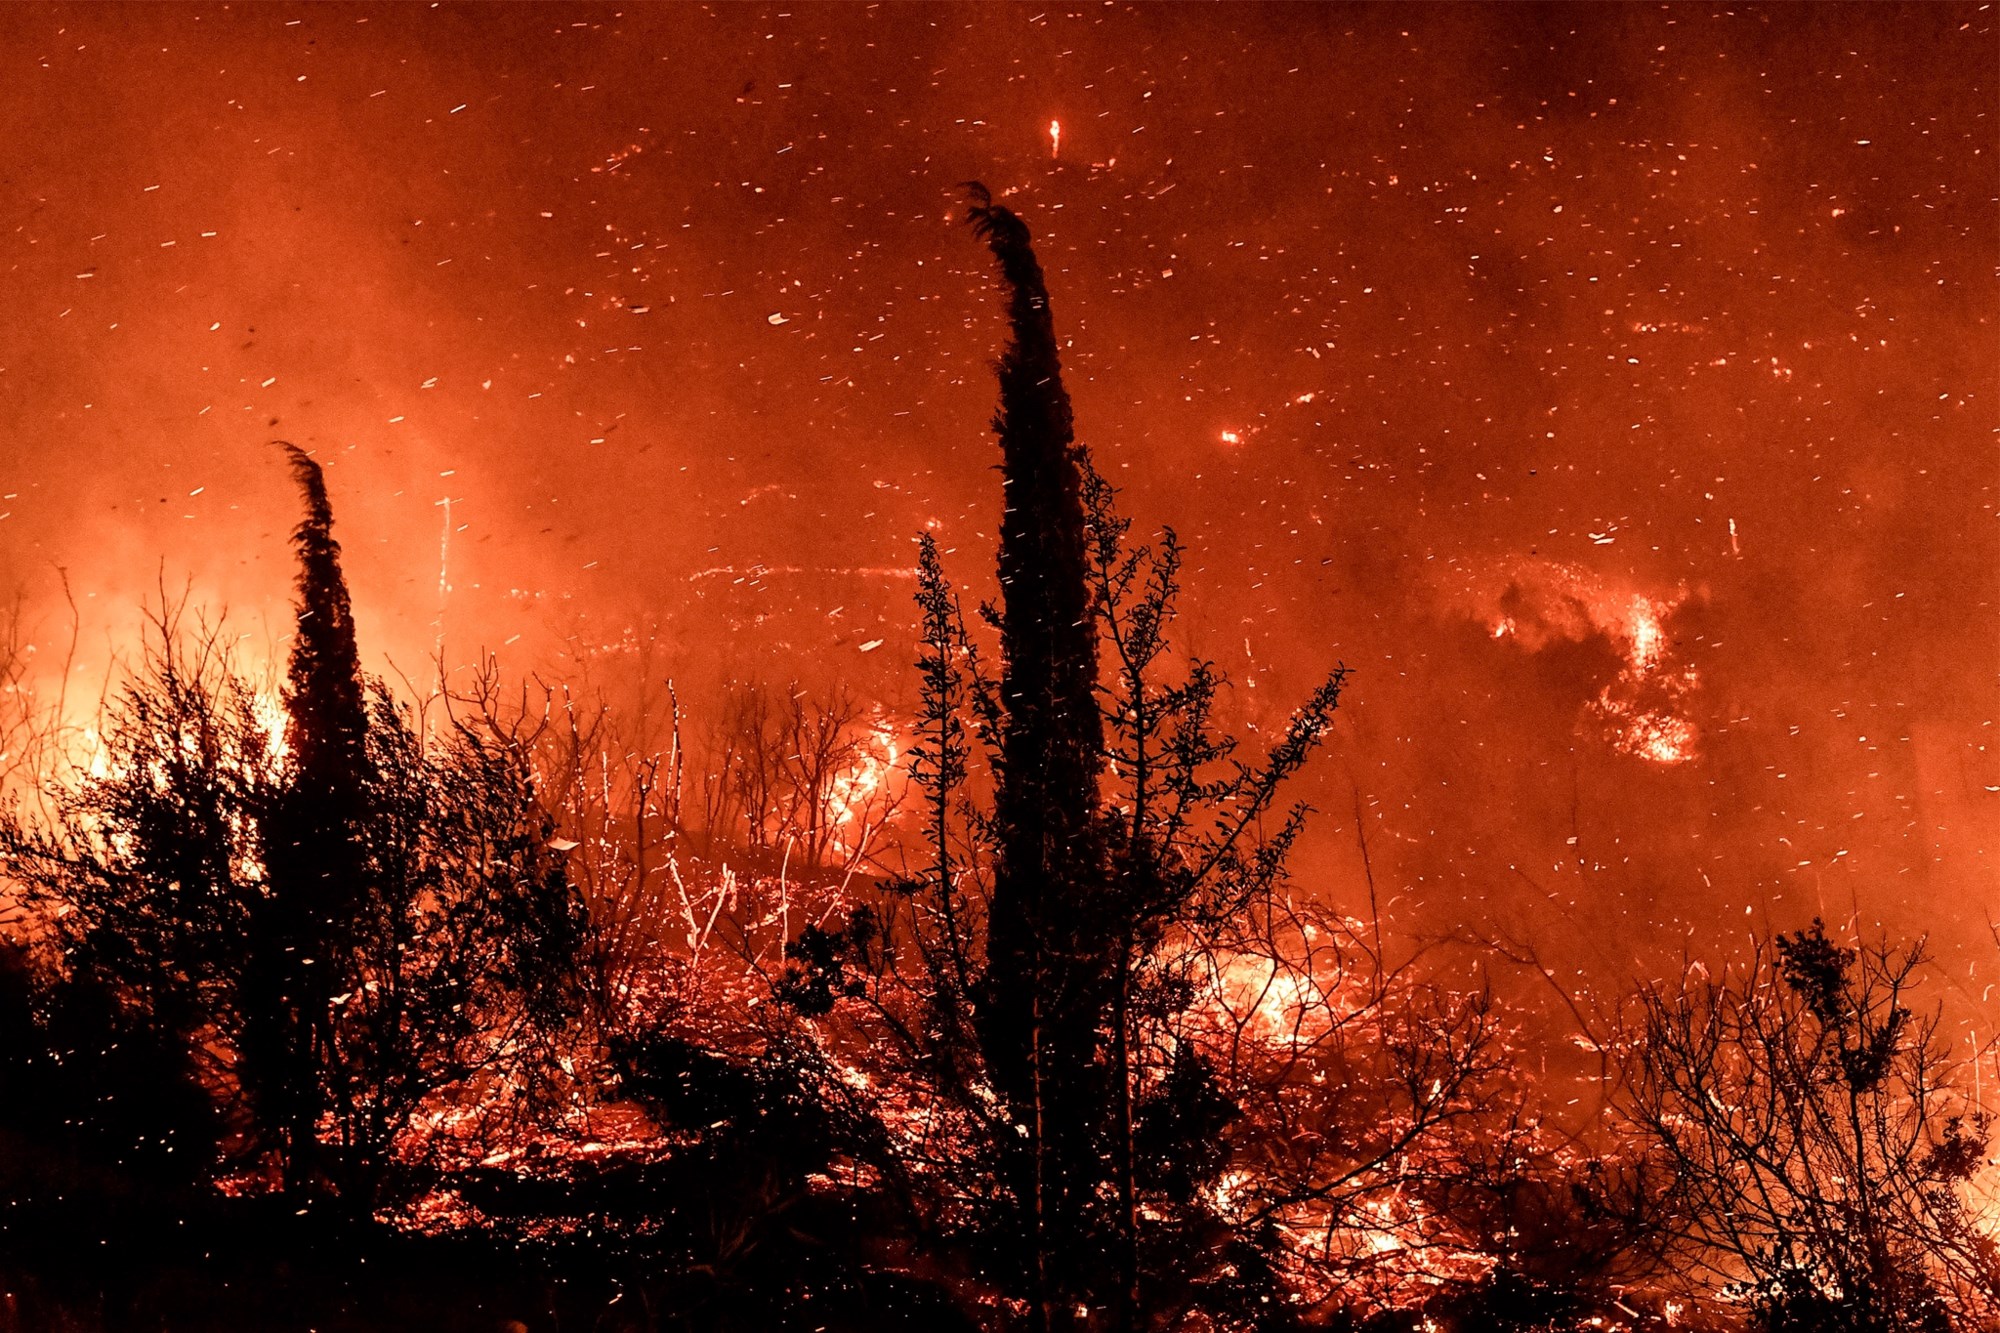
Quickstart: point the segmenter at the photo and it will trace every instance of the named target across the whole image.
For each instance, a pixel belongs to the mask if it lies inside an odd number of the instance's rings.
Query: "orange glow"
[[[912,538],[934,535],[991,675],[997,486],[992,363],[1003,301],[962,221],[969,176],[1015,204],[1035,233],[1078,435],[1119,490],[1133,543],[1186,541],[1171,651],[1212,661],[1245,762],[1266,754],[1303,682],[1338,660],[1354,671],[1326,753],[1293,792],[1312,811],[1288,888],[1329,918],[1367,911],[1399,941],[1514,937],[1548,954],[1548,975],[1606,1002],[1633,975],[1670,968],[1694,929],[1793,925],[1819,911],[1929,931],[1969,995],[1986,989],[2000,768],[1992,690],[1990,10],[960,6],[893,23],[865,7],[27,6],[10,11],[9,176],[23,205],[0,241],[0,558],[61,781],[126,776],[104,735],[141,606],[230,615],[230,643],[251,694],[232,739],[282,765],[296,495],[271,440],[307,442],[325,465],[366,671],[409,700],[491,649],[508,688],[601,694],[632,753],[666,754],[643,839],[569,827],[548,845],[577,863],[622,854],[645,898],[631,915],[688,976],[782,962],[799,895],[834,880],[855,903],[916,823]],[[740,740],[719,704],[737,682],[852,693],[811,774],[809,854],[705,833],[703,786]],[[1266,1063],[1310,1064],[1369,999],[1345,977],[1265,957],[1241,934],[1175,983],[1196,997],[1193,1042],[1223,1034]],[[1413,1198],[1295,1219],[1417,1272],[1440,1224]],[[709,783],[718,825],[776,808],[763,773]],[[629,1020],[701,994],[681,973],[619,995]],[[1258,1181],[1225,1173],[1212,1202],[1254,1205]],[[970,838],[964,885],[978,904],[985,851]],[[891,1086],[874,1065],[842,1073],[856,1088]],[[968,786],[990,790],[995,769],[975,755]]]
[[[1461,595],[1472,604],[1492,640],[1512,643],[1524,652],[1535,653],[1556,642],[1599,639],[1611,645],[1619,660],[1616,676],[1597,687],[1583,708],[1615,750],[1652,764],[1670,766],[1686,763],[1698,755],[1700,730],[1690,711],[1702,682],[1700,671],[1685,661],[1667,626],[1689,598],[1684,587],[1660,593],[1633,590],[1578,565],[1544,560],[1516,561]]]
[[[835,827],[834,846],[849,857],[865,853],[872,840],[881,833],[883,823],[893,811],[892,785],[901,753],[896,729],[884,714],[878,713],[855,745],[852,763],[834,782],[828,796],[828,820]]]
[[[1318,978],[1280,960],[1247,953],[1222,954],[1215,960],[1212,985],[1215,1016],[1222,1023],[1260,1042],[1277,1046],[1306,1044],[1324,1033],[1334,1020],[1329,996],[1321,989]]]
[[[1042,237],[1082,430],[1144,531],[1170,523],[1202,551],[1185,572],[1205,651],[1260,704],[1336,655],[1351,664],[1365,717],[1342,760],[1384,812],[1376,868],[1444,926],[1496,893],[1483,868],[1522,855],[1518,830],[1568,822],[1572,752],[1611,758],[1586,834],[1681,884],[1718,855],[1752,879],[1843,846],[1882,883],[1909,873],[1957,915],[1953,939],[1984,941],[1984,804],[2000,776],[1986,730],[1995,547],[1979,359],[1993,319],[1954,275],[1992,251],[1958,144],[1987,134],[1976,98],[1918,99],[1895,50],[1844,81],[1726,17],[1576,18],[1534,59],[1465,56],[1524,36],[1479,6],[1356,20],[1345,57],[1285,39],[1281,16],[1215,66],[1216,14],[1196,6],[1076,18],[967,5],[949,25],[876,31],[866,10],[719,8],[693,32],[660,7],[558,21],[544,8],[253,11],[163,6],[19,11],[27,80],[1,90],[33,219],[7,234],[0,371],[15,425],[0,465],[0,562],[20,585],[40,686],[57,685],[71,595],[80,621],[70,721],[89,720],[110,656],[132,657],[138,605],[165,587],[282,646],[296,497],[269,440],[307,441],[326,465],[368,670],[427,685],[435,652],[636,694],[674,673],[694,714],[740,669],[905,703],[908,536],[930,524],[975,581],[991,534],[987,282],[953,225],[969,175],[1018,203]],[[1711,86],[1755,59],[1774,92],[1738,107]],[[1624,904],[1670,921],[1704,914],[1698,888]],[[1311,830],[1307,857],[1334,865],[1349,835]],[[1975,21],[1920,38],[1950,48],[1987,40]],[[1343,779],[1314,776],[1310,804],[1344,808]],[[1644,55],[1613,88],[1596,54]],[[1805,827],[1830,844],[1794,855],[1776,841]],[[1883,36],[1862,8],[1844,52]],[[1674,821],[1716,814],[1698,850]],[[1428,110],[1388,137],[1413,87]],[[699,64],[659,82],[662,50]]]

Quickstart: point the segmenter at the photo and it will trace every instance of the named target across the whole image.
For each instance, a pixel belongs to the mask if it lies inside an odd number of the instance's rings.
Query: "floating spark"
[[[437,503],[442,508],[443,516],[439,555],[438,616],[435,623],[436,633],[435,650],[441,661],[444,642],[444,625],[445,609],[449,589],[448,570],[449,543],[451,532],[451,499],[448,494]]]
[[[1049,134],[1051,142],[1051,155],[1052,159],[1059,157],[1061,127],[1059,121],[1053,119],[1049,125]]]

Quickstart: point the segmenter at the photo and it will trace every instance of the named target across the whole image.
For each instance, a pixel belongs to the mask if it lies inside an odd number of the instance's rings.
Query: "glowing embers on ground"
[[[1501,569],[1497,578],[1480,580],[1469,592],[1470,611],[1494,637],[1535,653],[1554,641],[1580,642],[1601,636],[1621,659],[1618,670],[1585,705],[1584,716],[1604,740],[1623,753],[1659,765],[1678,765],[1697,757],[1700,730],[1689,714],[1689,703],[1701,680],[1695,668],[1681,659],[1665,625],[1690,596],[1684,586],[1659,594],[1639,590],[1570,564],[1548,560],[1521,560]]]

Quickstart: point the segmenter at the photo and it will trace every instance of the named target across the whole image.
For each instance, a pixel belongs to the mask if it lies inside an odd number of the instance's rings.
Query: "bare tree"
[[[714,863],[745,853],[760,871],[874,871],[906,786],[896,775],[895,729],[882,709],[867,705],[842,684],[816,692],[794,681],[781,691],[759,679],[731,681],[706,725],[698,729],[687,831],[703,856]]]
[[[32,631],[24,600],[18,596],[0,613],[0,793],[32,794],[35,778],[62,746],[76,739],[68,732],[67,693],[75,655],[78,619],[65,576],[62,586],[69,613],[69,627],[60,660],[42,664],[40,647],[30,637]],[[45,682],[49,672],[54,672],[52,690]]]
[[[490,659],[455,702],[533,757],[539,799],[560,834],[556,844],[567,854],[571,874],[587,908],[593,1017],[601,1034],[627,1027],[634,1005],[644,1005],[665,969],[672,924],[687,915],[687,890],[679,870],[683,828],[681,796],[684,766],[678,694],[668,682],[669,725],[664,744],[650,743],[646,716],[633,721],[600,696],[586,696],[569,686],[524,682],[512,693],[502,687],[497,664]]]
[[[1715,975],[1692,963],[1685,978],[1643,992],[1641,1039],[1632,1055],[1630,1112],[1674,1176],[1689,1268],[1747,1296],[1768,1329],[1954,1329],[1992,1316],[2000,1289],[2000,1256],[1967,1211],[1966,1185],[1984,1158],[1988,1123],[1954,1083],[1960,1068],[1938,1037],[1938,1013],[1919,1001],[1925,958],[1921,945],[1903,948],[1884,942],[1840,945],[1815,921],[1810,930],[1757,941],[1748,962]]]

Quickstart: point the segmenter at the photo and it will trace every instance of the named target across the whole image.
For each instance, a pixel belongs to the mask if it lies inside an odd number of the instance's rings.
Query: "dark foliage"
[[[141,1053],[198,1071],[202,1088],[243,1134],[238,1167],[275,1157],[283,1187],[295,1199],[337,1198],[350,1213],[371,1211],[403,1130],[428,1099],[447,1089],[466,1099],[497,1098],[497,1114],[530,1113],[548,1092],[564,1031],[582,1005],[583,910],[536,794],[529,755],[476,723],[421,718],[361,685],[325,490],[317,468],[293,451],[308,511],[296,537],[301,569],[297,641],[286,686],[283,738],[274,738],[212,627],[189,633],[163,612],[144,659],[108,715],[102,759],[88,775],[54,783],[42,815],[17,802],[0,828],[0,847],[28,903],[45,915],[58,956],[45,1022],[90,1022],[114,1057],[97,1063],[104,1076],[133,1079],[123,1096],[142,1097]],[[160,1077],[163,1094],[190,1081]]]
[[[1844,1292],[1827,1290],[1810,1270],[1789,1267],[1774,1274],[1749,1294],[1750,1323],[1756,1333],[1953,1333],[1954,1325],[1945,1301],[1934,1292],[1921,1293],[1914,1298],[1885,1299],[1885,1294],[1871,1289]]]
[[[673,1150],[661,1156],[578,1166],[558,1177],[523,1177],[504,1171],[472,1173],[459,1179],[468,1196],[507,1226],[541,1217],[591,1219],[589,1230],[573,1238],[539,1242],[536,1247],[567,1269],[601,1264],[619,1293],[599,1320],[603,1328],[736,1330],[957,1329],[974,1327],[941,1285],[910,1269],[903,1219],[878,1196],[826,1189],[825,1174],[866,1153],[850,1140],[854,1127],[823,1092],[824,1069],[813,1052],[781,1038],[757,1053],[726,1053],[660,1031],[616,1040],[611,1054],[624,1094],[643,1106]]]
[[[759,1178],[765,1186],[749,1191],[765,1204],[761,1207],[718,1190],[713,1207],[732,1208],[743,1202],[746,1219],[781,1227],[785,1205],[774,1200],[800,1201],[806,1195],[808,1177],[827,1168],[838,1139],[833,1120],[797,1060],[780,1047],[753,1058],[736,1058],[665,1034],[621,1042],[614,1050],[625,1092],[643,1104],[663,1130],[694,1139],[715,1169]]]
[[[1042,1327],[1110,1319],[1125,1326],[1226,1306],[1260,1328],[1280,1316],[1270,1215],[1225,1220],[1207,1196],[1238,1154],[1242,1104],[1186,1029],[1214,989],[1218,952],[1241,912],[1275,892],[1304,811],[1274,812],[1279,792],[1319,743],[1339,696],[1338,672],[1302,709],[1261,762],[1244,762],[1214,723],[1223,681],[1208,663],[1189,663],[1181,680],[1163,680],[1180,557],[1171,532],[1158,552],[1126,547],[1127,527],[1072,436],[1043,281],[1025,224],[978,191],[972,220],[1002,265],[1014,334],[998,367],[1007,512],[1000,543],[999,681],[988,683],[931,540],[919,542],[922,704],[909,770],[923,809],[920,864],[836,924],[815,923],[789,942],[774,994],[802,1021],[857,1023],[855,1041],[902,1055],[895,1095],[929,1107],[943,1141],[866,1158],[942,1237],[957,1233],[979,1251],[979,1269]],[[978,742],[990,763],[990,806],[972,786]]]
[[[232,671],[211,630],[182,634],[177,620],[162,612],[132,685],[108,707],[101,760],[78,781],[53,780],[41,813],[16,800],[0,824],[0,850],[26,903],[49,921],[50,962],[42,995],[89,995],[82,1008],[102,1016],[85,1024],[146,1045],[169,1045],[197,1070],[201,1084],[225,1103],[234,1102],[233,1054],[243,1041],[249,924],[262,896],[256,828],[273,780],[269,740],[255,713],[253,695]],[[143,1082],[126,1095],[144,1097]]]
[[[0,1126],[36,1152],[96,1163],[102,1167],[163,1184],[196,1185],[209,1178],[221,1124],[193,1062],[174,1034],[152,1028],[145,1014],[121,1003],[115,991],[93,976],[71,976],[37,962],[27,947],[0,943]]]
[[[327,1093],[323,1071],[335,1056],[332,997],[342,991],[341,955],[354,928],[366,879],[360,835],[367,821],[367,712],[352,613],[322,469],[304,450],[282,443],[307,511],[292,536],[298,563],[295,633],[283,696],[286,717],[284,774],[270,789],[261,823],[266,890],[251,901],[242,1002],[244,1020],[237,1071],[262,1142],[280,1155],[286,1192],[300,1195],[313,1189],[318,1165],[318,1126]]]
[[[998,543],[1001,727],[993,813],[995,856],[979,1027],[989,1075],[1009,1106],[1022,1145],[1008,1163],[1040,1306],[1052,1309],[1075,1280],[1054,1269],[1071,1264],[1086,1233],[1096,1179],[1094,1125],[1107,1093],[1096,1035],[1109,1000],[1112,968],[1106,949],[1112,914],[1104,892],[1097,786],[1103,765],[1103,732],[1096,699],[1098,663],[1090,597],[1082,462],[1061,370],[1049,294],[1025,223],[976,185],[969,221],[996,258],[1008,296],[1009,341],[997,364],[1000,404],[993,425],[1001,446],[1005,506]]]
[[[1213,1181],[1230,1159],[1231,1149],[1225,1133],[1243,1112],[1223,1090],[1206,1060],[1192,1046],[1177,1046],[1166,1076],[1139,1101],[1134,1145],[1140,1186],[1183,1208],[1195,1203],[1197,1190]]]
[[[1965,1188],[1986,1144],[1986,1123],[1956,1086],[1956,1071],[1937,1035],[1937,1015],[1913,1007],[1924,959],[1921,947],[1836,944],[1818,920],[1809,928],[1759,945],[1745,969],[1671,991],[1659,987],[1645,994],[1643,1038],[1635,1054],[1633,1115],[1672,1177],[1683,1241],[1696,1262],[1713,1264],[1731,1279],[1766,1330],[1948,1328],[1990,1307],[2000,1287],[1994,1244],[1971,1221]]]

